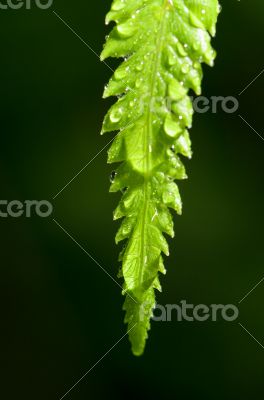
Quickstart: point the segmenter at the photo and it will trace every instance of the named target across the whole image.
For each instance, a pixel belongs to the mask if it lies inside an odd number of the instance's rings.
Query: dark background
[[[99,54],[108,30],[104,25],[104,16],[110,5],[110,1],[55,1],[52,8],[46,11],[34,7],[30,10],[0,10],[1,54],[1,159],[0,163],[1,199],[46,199],[53,202],[54,212],[51,218],[1,218],[1,391],[5,399],[59,399],[125,334],[120,289],[53,221],[53,217],[115,278],[118,268],[117,258],[119,249],[113,243],[118,224],[112,221],[112,213],[120,196],[108,193],[109,175],[113,167],[106,164],[106,149],[55,199],[51,200],[111,139],[111,135],[99,136],[102,119],[111,102],[101,100],[103,87],[112,73],[55,15],[54,10]],[[176,238],[171,243],[171,257],[166,260],[167,276],[162,278],[163,293],[157,296],[159,304],[176,303],[183,299],[194,304],[231,303],[236,304],[263,278],[263,141],[237,114],[241,115],[263,136],[263,115],[262,100],[264,73],[242,95],[238,95],[263,69],[263,0],[242,1],[223,0],[216,38],[212,42],[218,53],[215,68],[205,67],[203,87],[205,96],[238,96],[240,108],[236,114],[216,113],[196,114],[191,134],[194,152],[193,160],[185,162],[190,180],[180,184],[184,205],[184,215],[175,219]],[[235,322],[153,323],[145,354],[140,358],[133,357],[126,337],[64,398],[76,400],[113,398],[164,399],[237,399],[262,398],[264,350],[237,322],[241,323],[264,346],[263,295],[263,282],[241,303],[239,320]],[[117,64],[110,59],[112,68]]]

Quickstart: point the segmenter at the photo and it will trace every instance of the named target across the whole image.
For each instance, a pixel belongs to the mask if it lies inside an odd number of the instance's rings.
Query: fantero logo
[[[53,0],[0,0],[0,9],[5,10],[10,9],[15,10],[24,9],[29,10],[35,7],[44,10],[49,9],[53,4]]]
[[[158,322],[170,322],[175,319],[178,322],[185,321],[192,322],[196,321],[201,322],[207,321],[216,322],[220,320],[231,322],[236,321],[239,315],[239,311],[237,307],[233,304],[213,304],[209,305],[201,304],[193,305],[195,304],[190,304],[185,300],[181,300],[179,304],[169,304],[163,305],[157,304],[152,312],[152,320]],[[148,315],[150,307],[148,302],[145,302],[142,307],[140,318],[142,321]]]
[[[23,203],[19,200],[14,200],[10,201],[6,200],[0,200],[0,218],[7,218],[9,217],[14,218],[18,218],[24,216],[27,218],[29,218],[35,215],[42,218],[47,218],[52,214],[53,210],[53,206],[49,201],[45,200],[25,200]]]

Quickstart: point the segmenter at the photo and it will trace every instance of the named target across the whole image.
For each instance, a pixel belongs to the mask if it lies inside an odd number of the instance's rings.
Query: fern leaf
[[[215,35],[215,26],[219,9],[218,0],[114,0],[110,11],[106,17],[106,23],[113,21],[117,23],[108,37],[101,56],[102,61],[108,57],[121,57],[125,59],[115,72],[104,92],[104,97],[118,96],[117,102],[111,107],[104,120],[102,132],[119,131],[108,153],[108,163],[120,163],[109,191],[116,192],[121,190],[123,194],[120,202],[114,213],[114,219],[124,218],[116,237],[116,242],[127,240],[120,257],[122,265],[120,273],[124,280],[124,293],[126,297],[124,308],[126,312],[125,322],[128,323],[129,335],[134,355],[139,355],[143,353],[155,302],[155,289],[161,290],[158,275],[165,272],[162,254],[169,255],[169,250],[164,234],[174,236],[173,221],[169,208],[173,209],[180,215],[182,211],[182,204],[176,180],[187,178],[180,156],[191,157],[191,144],[187,128],[191,128],[193,111],[191,101],[188,93],[191,88],[196,94],[201,94],[202,62],[212,65],[215,55],[210,43],[211,35]]]

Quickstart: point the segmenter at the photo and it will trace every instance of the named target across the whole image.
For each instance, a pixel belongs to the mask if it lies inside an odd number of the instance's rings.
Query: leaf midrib
[[[143,201],[141,225],[141,240],[140,259],[139,278],[138,280],[141,286],[143,278],[145,260],[146,254],[145,252],[147,237],[146,231],[148,226],[147,222],[149,202],[150,198],[150,183],[151,161],[150,156],[149,145],[151,144],[152,128],[153,121],[151,113],[151,104],[155,89],[157,73],[159,68],[162,47],[164,39],[164,31],[166,19],[166,12],[167,12],[169,3],[168,0],[164,0],[162,8],[162,14],[159,27],[157,34],[157,49],[153,56],[153,63],[151,76],[150,83],[150,90],[149,103],[147,108],[146,123],[146,133],[144,137],[144,152],[145,156],[144,161],[144,173],[143,196]]]

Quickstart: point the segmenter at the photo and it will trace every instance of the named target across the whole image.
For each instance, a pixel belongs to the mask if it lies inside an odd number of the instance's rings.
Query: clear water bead
[[[164,130],[167,135],[172,138],[176,138],[177,137],[180,135],[182,130],[179,123],[173,120],[171,116],[167,116],[164,123]]]

